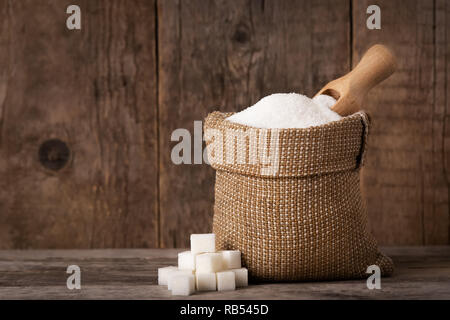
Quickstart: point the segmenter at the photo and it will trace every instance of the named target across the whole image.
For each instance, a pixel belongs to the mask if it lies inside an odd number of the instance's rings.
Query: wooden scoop
[[[350,72],[344,76],[330,82],[321,89],[315,96],[323,94],[331,96],[337,100],[335,104],[331,109],[342,116],[346,116],[359,111],[369,90],[393,74],[396,69],[396,60],[392,53],[383,45],[378,44],[371,47],[364,55],[356,67]]]

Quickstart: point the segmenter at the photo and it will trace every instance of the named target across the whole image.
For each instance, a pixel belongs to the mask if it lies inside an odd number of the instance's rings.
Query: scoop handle
[[[382,45],[376,44],[369,49],[364,55],[361,60],[353,70],[344,76],[330,82],[321,89],[316,95],[325,94],[333,96],[338,101],[331,109],[342,116],[346,116],[359,111],[369,90],[390,76],[396,69],[397,64],[394,56],[389,49]]]
[[[383,45],[378,44],[371,47],[364,55],[358,64],[348,75],[349,89],[353,96],[364,98],[368,91],[394,73],[396,69],[396,60],[392,53]]]

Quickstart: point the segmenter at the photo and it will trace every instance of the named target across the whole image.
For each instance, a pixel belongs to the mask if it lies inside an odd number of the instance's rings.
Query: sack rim
[[[234,122],[226,119],[229,117],[237,113],[238,112],[232,112],[214,111],[208,114],[207,118],[208,117],[213,114],[219,118],[224,122],[234,127],[240,127],[243,129],[271,130],[276,130],[280,132],[294,131],[303,132],[319,130],[326,128],[331,128],[337,125],[344,125],[350,122],[357,121],[362,119],[365,120],[369,119],[368,114],[363,110],[357,112],[347,116],[342,117],[341,119],[325,123],[320,125],[312,126],[304,128],[265,128],[246,125]]]
[[[207,115],[204,125],[205,140],[210,164],[214,169],[255,176],[274,177],[297,177],[345,171],[358,169],[363,163],[367,141],[369,122],[369,117],[363,110],[339,120],[307,128],[259,128],[232,122],[226,119],[234,112],[226,112],[214,111]],[[259,162],[249,163],[248,159],[261,159],[262,151],[275,150],[277,164],[273,167],[271,162],[269,170],[266,165]],[[264,136],[263,144],[258,146],[257,150],[250,150],[247,135],[252,132],[259,137]],[[222,133],[218,142],[220,146],[211,146],[216,139],[211,137],[213,131]],[[236,149],[240,147],[240,151],[245,152],[243,163],[238,163]],[[234,162],[224,162],[230,155]],[[236,134],[244,140],[239,143]],[[213,155],[219,155],[218,160]],[[273,143],[277,144],[274,150]],[[215,148],[219,148],[217,153]]]

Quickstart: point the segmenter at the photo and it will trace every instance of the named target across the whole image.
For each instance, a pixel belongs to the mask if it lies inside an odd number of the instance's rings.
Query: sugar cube
[[[193,275],[193,271],[191,270],[183,270],[177,269],[169,272],[167,276],[167,281],[168,289],[171,290],[172,288],[172,279],[177,276],[180,275]]]
[[[186,296],[190,295],[195,292],[195,284],[194,275],[190,274],[177,274],[170,279],[170,283],[172,295],[179,295]]]
[[[209,234],[191,234],[190,238],[191,248],[191,252],[195,254],[202,253],[210,252],[214,252],[216,251],[215,246],[215,234],[211,233]]]
[[[199,273],[212,273],[216,272],[224,270],[223,269],[223,259],[221,254],[219,253],[204,253],[196,256],[196,272]]]
[[[224,263],[224,267],[227,269],[237,269],[241,268],[241,252],[238,250],[222,250],[224,251],[219,251],[222,255]]]
[[[198,291],[215,291],[216,289],[216,277],[215,273],[196,273],[196,287]]]
[[[232,271],[224,271],[222,272],[218,272],[216,273],[217,285],[217,290],[220,291],[235,290],[236,286],[235,281],[235,273]]]
[[[177,267],[173,266],[167,266],[169,267],[158,268],[158,285],[168,285],[168,277],[169,273],[175,270],[178,270]]]
[[[190,251],[185,251],[178,254],[178,268],[180,269],[195,270],[195,256],[197,256]]]
[[[248,286],[248,270],[245,268],[240,268],[238,269],[233,269],[230,271],[234,272],[235,276],[235,281],[236,287],[241,287]]]

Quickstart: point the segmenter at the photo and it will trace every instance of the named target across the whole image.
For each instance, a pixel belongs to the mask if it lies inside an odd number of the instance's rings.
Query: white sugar
[[[279,93],[266,96],[252,106],[227,118],[228,121],[259,128],[305,128],[320,125],[341,119],[340,115],[329,108],[337,101],[330,96],[322,95],[318,96],[312,99],[300,94],[293,93],[285,94]]]
[[[336,103],[336,99],[328,95],[319,95],[315,97],[311,100],[314,102],[320,107],[322,108],[327,107],[325,108],[330,108]],[[336,114],[335,112],[332,113]]]

